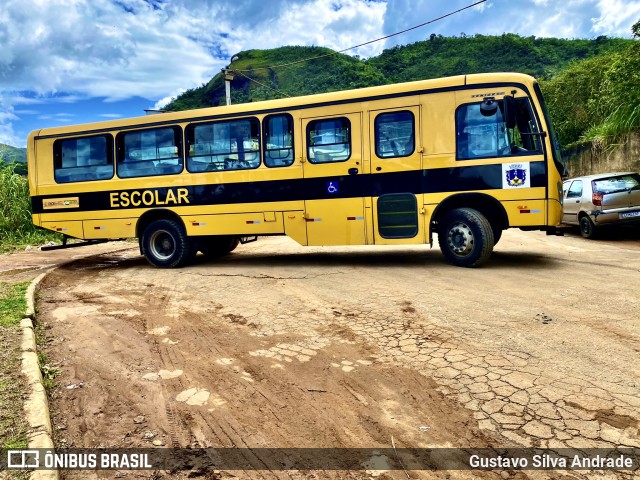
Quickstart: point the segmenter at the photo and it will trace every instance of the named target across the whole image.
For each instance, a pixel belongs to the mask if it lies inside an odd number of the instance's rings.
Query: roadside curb
[[[35,333],[36,315],[35,297],[38,287],[44,278],[56,269],[78,259],[62,262],[46,270],[32,281],[25,293],[26,307],[24,317],[21,321],[22,335],[21,351],[22,355],[22,372],[27,382],[27,394],[24,404],[24,411],[28,426],[27,439],[29,449],[55,449],[53,438],[53,432],[47,395],[44,385],[39,363]],[[32,470],[30,476],[30,480],[59,480],[59,470]],[[130,247],[116,249],[108,253],[124,251],[131,248]],[[103,254],[108,252],[88,254],[87,257]]]
[[[22,372],[26,379],[28,391],[24,406],[25,415],[29,428],[27,436],[29,449],[53,449],[52,428],[46,390],[45,390],[39,364],[36,342],[35,329],[35,293],[40,282],[54,269],[49,269],[33,280],[29,286],[25,295],[27,306],[25,315],[20,324],[23,332],[21,349],[22,355]],[[58,470],[34,470],[29,477],[33,480],[59,480]]]

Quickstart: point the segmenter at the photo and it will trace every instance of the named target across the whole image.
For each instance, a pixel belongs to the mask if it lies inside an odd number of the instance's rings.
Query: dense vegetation
[[[602,36],[592,40],[580,39],[572,40],[549,38],[524,37],[514,34],[504,34],[500,36],[476,36],[445,37],[433,35],[427,40],[386,50],[379,56],[363,60],[316,47],[285,47],[269,50],[252,50],[239,53],[229,67],[236,72],[232,85],[232,104],[278,98],[287,95],[294,96],[469,73],[505,71],[515,71],[533,75],[541,81],[554,122],[564,147],[583,140],[612,138],[640,125],[640,79],[640,46],[637,41]],[[218,73],[209,83],[184,93],[165,108],[172,111],[225,104],[224,76]],[[307,62],[298,62],[313,57],[321,57]]]
[[[386,50],[380,55],[367,61],[385,75],[391,82],[398,82],[463,74],[508,71],[514,71],[528,74],[538,78],[547,78],[553,76],[572,61],[588,58],[601,54],[619,51],[627,47],[631,41],[617,38],[599,37],[594,40],[579,39],[571,40],[551,38],[524,37],[514,34],[504,34],[500,36],[488,36],[482,35],[455,37],[448,37],[432,34],[429,40]]]
[[[634,129],[640,128],[640,43],[636,40],[621,51],[598,55],[592,58],[572,63],[555,77],[541,84],[562,144],[566,146],[578,142],[593,142],[602,145],[612,142],[622,135]],[[640,40],[640,20],[632,28],[635,38]]]
[[[14,247],[29,244],[41,244],[54,239],[59,239],[60,236],[52,232],[36,229],[32,222],[31,215],[31,202],[28,192],[28,183],[26,177],[16,172],[16,166],[21,164],[0,164],[0,251],[10,250]]]
[[[378,70],[359,59],[345,55],[337,54],[328,48],[314,47],[283,47],[269,50],[249,50],[236,55],[231,67],[236,73],[232,85],[232,103],[243,103],[255,101],[325,92],[384,84],[388,82]],[[165,108],[170,111],[221,105],[225,103],[224,75],[218,74],[208,83],[184,93]],[[310,57],[321,57],[308,62],[292,63]],[[265,68],[275,65],[292,64],[285,67],[273,68]]]

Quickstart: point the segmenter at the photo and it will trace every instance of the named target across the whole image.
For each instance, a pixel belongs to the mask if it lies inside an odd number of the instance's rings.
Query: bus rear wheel
[[[169,268],[182,267],[191,260],[194,252],[191,247],[191,243],[182,225],[172,220],[162,219],[150,223],[144,230],[141,240],[142,253],[151,264],[158,267]]]
[[[210,259],[221,257],[230,253],[239,245],[239,240],[237,237],[227,236],[213,236],[201,240],[198,248],[204,256]]]
[[[438,231],[438,238],[441,250],[445,258],[451,263],[457,266],[468,267],[475,267],[480,265],[490,257],[494,247],[494,237],[491,225],[485,216],[477,210],[469,208],[457,208],[446,214]]]

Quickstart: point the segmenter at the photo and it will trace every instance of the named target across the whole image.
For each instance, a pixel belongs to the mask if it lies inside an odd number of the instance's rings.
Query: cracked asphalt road
[[[560,238],[508,230],[485,268],[463,269],[446,265],[437,250],[424,247],[303,248],[284,238],[262,238],[213,263],[202,263],[178,270],[158,270],[147,265],[135,249],[80,260],[58,269],[45,280],[40,297],[40,318],[48,336],[47,354],[62,371],[52,404],[58,444],[78,447],[163,445],[177,447],[389,447],[392,441],[400,447],[532,447],[555,448],[640,447],[640,241],[588,241],[572,235]],[[504,472],[412,472],[413,478],[505,478]],[[336,478],[406,478],[404,472],[344,472]],[[508,478],[559,478],[554,472],[508,472]],[[631,478],[633,473],[607,472],[600,478]],[[594,478],[584,472],[571,472],[571,478]],[[278,478],[308,478],[280,471]],[[81,383],[83,388],[69,390],[64,387]]]

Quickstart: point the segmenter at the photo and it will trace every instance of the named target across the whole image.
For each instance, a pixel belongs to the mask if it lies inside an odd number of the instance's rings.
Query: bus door
[[[369,123],[371,143],[371,208],[366,210],[373,212],[373,239],[375,244],[414,243],[419,244],[425,242],[424,217],[421,213],[423,205],[422,185],[423,179],[422,167],[421,108],[419,105],[399,106],[393,109],[373,110],[369,112]]]
[[[308,245],[361,245],[366,243],[364,208],[364,180],[362,160],[362,146],[361,113],[354,113],[331,116],[307,118],[302,119],[303,145],[303,166],[305,206],[305,218],[307,230]]]

